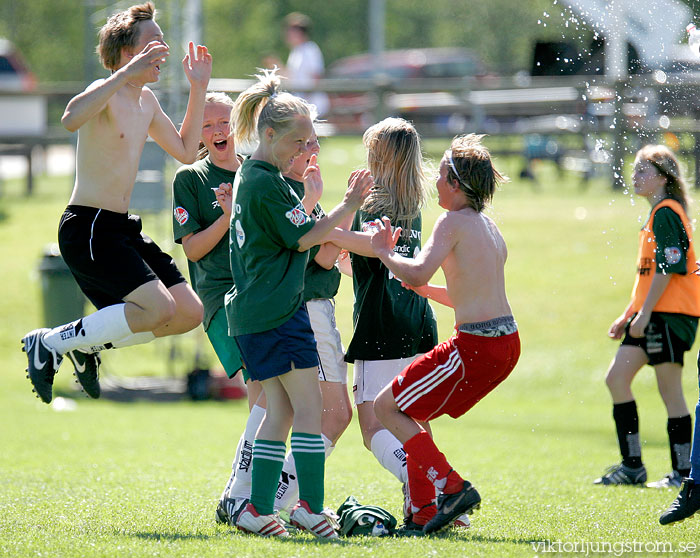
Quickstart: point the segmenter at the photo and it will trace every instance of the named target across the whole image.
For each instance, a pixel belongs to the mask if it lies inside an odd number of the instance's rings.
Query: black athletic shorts
[[[186,281],[171,256],[165,253],[148,237],[142,233],[142,223],[138,216],[85,206],[68,205],[59,224],[58,237],[61,254],[84,294],[98,309],[123,302],[124,297],[143,284],[158,279],[168,288]]]
[[[628,321],[625,327],[625,335],[622,341],[621,345],[637,346],[643,349],[647,356],[651,365],[666,363],[678,363],[682,366],[684,362],[684,352],[690,350],[691,346],[677,335],[659,313],[652,312],[649,324],[646,329],[644,337],[636,338],[629,335],[629,326],[636,313]]]

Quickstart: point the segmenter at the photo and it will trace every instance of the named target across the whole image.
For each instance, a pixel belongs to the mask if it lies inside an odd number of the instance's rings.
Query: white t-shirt
[[[324,71],[324,63],[323,56],[320,49],[317,44],[312,41],[308,41],[291,50],[287,62],[287,72],[289,79],[289,85],[290,89],[299,88],[310,88],[314,86],[317,79],[323,75]],[[304,98],[309,102],[316,105],[319,115],[325,114],[329,107],[329,103],[328,98],[325,93],[319,92],[314,93],[298,93],[298,95]]]

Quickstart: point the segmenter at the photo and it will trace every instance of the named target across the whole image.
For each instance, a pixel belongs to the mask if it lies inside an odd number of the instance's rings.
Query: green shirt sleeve
[[[174,179],[173,186],[173,228],[174,242],[181,243],[183,237],[191,233],[195,233],[203,229],[200,223],[199,206],[196,194],[196,186],[194,182],[194,171],[183,166],[177,173]]]
[[[653,231],[657,244],[655,257],[656,261],[656,272],[665,274],[672,273],[685,274],[687,270],[686,260],[689,243],[687,235],[680,216],[669,207],[662,207],[654,214]]]

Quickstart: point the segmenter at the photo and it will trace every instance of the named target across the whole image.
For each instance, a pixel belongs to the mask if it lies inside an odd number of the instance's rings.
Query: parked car
[[[381,66],[379,72],[393,79],[425,78],[423,79],[485,75],[485,71],[482,63],[472,51],[464,48],[425,48],[421,49],[410,49],[388,50],[383,53]],[[372,78],[378,71],[373,56],[369,53],[365,53],[342,58],[336,61],[328,68],[327,76],[338,78]]]
[[[460,103],[451,93],[427,90],[417,93],[400,92],[401,86],[410,81],[415,85],[423,81],[423,88],[439,88],[440,83],[448,79],[475,78],[480,79],[488,76],[485,67],[477,55],[467,48],[433,48],[389,50],[384,52],[379,67],[370,52],[341,58],[329,66],[325,77],[332,79],[348,80],[349,91],[330,92],[331,108],[327,119],[341,131],[359,131],[372,124],[375,119],[374,111],[378,102],[376,86],[386,87],[387,92],[383,93],[383,101],[388,113],[419,121],[423,115],[430,120],[437,118],[446,119],[450,117],[453,105]],[[353,86],[364,91],[352,92]]]

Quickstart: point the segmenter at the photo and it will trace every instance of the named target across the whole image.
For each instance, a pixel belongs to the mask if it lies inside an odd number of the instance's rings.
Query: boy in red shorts
[[[481,135],[457,136],[441,161],[437,183],[439,205],[448,211],[439,217],[423,251],[414,259],[403,257],[393,251],[401,229],[392,230],[388,219],[384,218],[371,240],[373,250],[383,263],[409,288],[428,298],[454,308],[458,333],[413,362],[376,397],[374,407],[377,417],[403,444],[406,452],[412,512],[411,528],[420,528],[425,533],[435,532],[463,514],[478,508],[481,498],[474,487],[453,470],[424,427],[427,422],[444,414],[457,418],[465,413],[508,376],[515,366],[520,354],[520,340],[505,292],[504,269],[507,253],[505,242],[494,222],[481,212],[491,199],[497,184],[505,180],[492,165],[489,152],[481,143]],[[446,287],[426,284],[438,268],[442,267],[446,280]],[[436,488],[440,493],[435,504]]]

